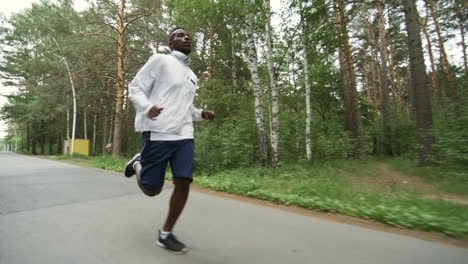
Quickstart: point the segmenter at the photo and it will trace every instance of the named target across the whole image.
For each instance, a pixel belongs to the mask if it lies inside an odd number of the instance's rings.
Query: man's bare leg
[[[179,178],[174,178],[174,184],[175,186],[170,200],[169,207],[169,211],[165,222],[162,231],[168,232],[172,232],[173,228],[185,206],[189,193],[190,189],[190,185],[191,181],[189,179]]]
[[[135,172],[138,186],[143,192],[145,194],[148,196],[152,197],[158,195],[162,190],[162,188],[155,190],[147,190],[141,183],[140,173],[142,168],[142,166],[139,161],[136,161],[134,165]]]

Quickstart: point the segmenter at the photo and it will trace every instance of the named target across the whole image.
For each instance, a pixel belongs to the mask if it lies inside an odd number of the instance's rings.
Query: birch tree
[[[277,79],[273,59],[273,31],[271,27],[271,13],[270,0],[265,0],[264,5],[266,17],[265,27],[266,39],[266,48],[267,58],[268,72],[270,81],[271,97],[271,140],[271,160],[273,168],[279,167],[280,157],[279,147],[280,131],[279,106],[279,88],[277,83]]]
[[[303,45],[302,47],[303,51],[302,60],[303,58],[304,76],[305,99],[306,103],[306,115],[305,124],[306,128],[305,133],[305,140],[306,146],[305,144],[307,160],[311,161],[312,159],[311,133],[312,112],[311,111],[311,97],[310,88],[309,75],[308,66],[309,62],[307,57],[308,53],[308,49],[307,47],[308,43],[307,38],[308,35],[306,22],[303,14],[301,11],[301,19],[302,33],[306,40],[307,41],[303,41]]]
[[[260,161],[263,166],[267,163],[268,153],[267,139],[266,134],[264,117],[263,106],[263,94],[259,76],[258,73],[258,65],[257,52],[255,42],[255,38],[252,29],[253,15],[249,15],[247,25],[248,42],[249,60],[252,78],[253,84],[255,103],[255,120],[257,128],[259,143]]]

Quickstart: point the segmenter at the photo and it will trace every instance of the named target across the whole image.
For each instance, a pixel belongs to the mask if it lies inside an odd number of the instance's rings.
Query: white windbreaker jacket
[[[198,80],[192,70],[188,67],[189,61],[188,56],[178,51],[173,51],[170,55],[158,54],[151,56],[147,62],[139,71],[129,86],[129,96],[136,109],[135,128],[138,132],[151,131],[151,140],[175,140],[193,138],[193,121],[200,121],[204,119],[201,116],[202,110],[194,107],[193,102],[197,86]],[[152,119],[148,117],[148,113],[152,106],[163,108],[159,116]]]

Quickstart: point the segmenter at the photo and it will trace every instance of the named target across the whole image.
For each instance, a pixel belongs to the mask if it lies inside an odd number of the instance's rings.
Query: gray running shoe
[[[178,241],[176,237],[171,233],[164,239],[161,238],[161,231],[159,230],[158,240],[156,242],[157,245],[163,248],[165,248],[171,252],[175,254],[182,254],[188,251],[188,250],[184,243]]]
[[[126,177],[130,177],[136,174],[134,167],[133,169],[133,166],[135,162],[140,160],[140,153],[136,153],[133,158],[126,164],[124,173]]]

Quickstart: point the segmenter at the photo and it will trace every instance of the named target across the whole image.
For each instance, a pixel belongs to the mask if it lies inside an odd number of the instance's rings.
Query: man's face
[[[173,38],[169,43],[169,45],[172,50],[176,50],[181,52],[187,55],[191,52],[192,48],[191,36],[184,30],[183,29],[179,29],[174,32],[170,35],[174,37]]]

